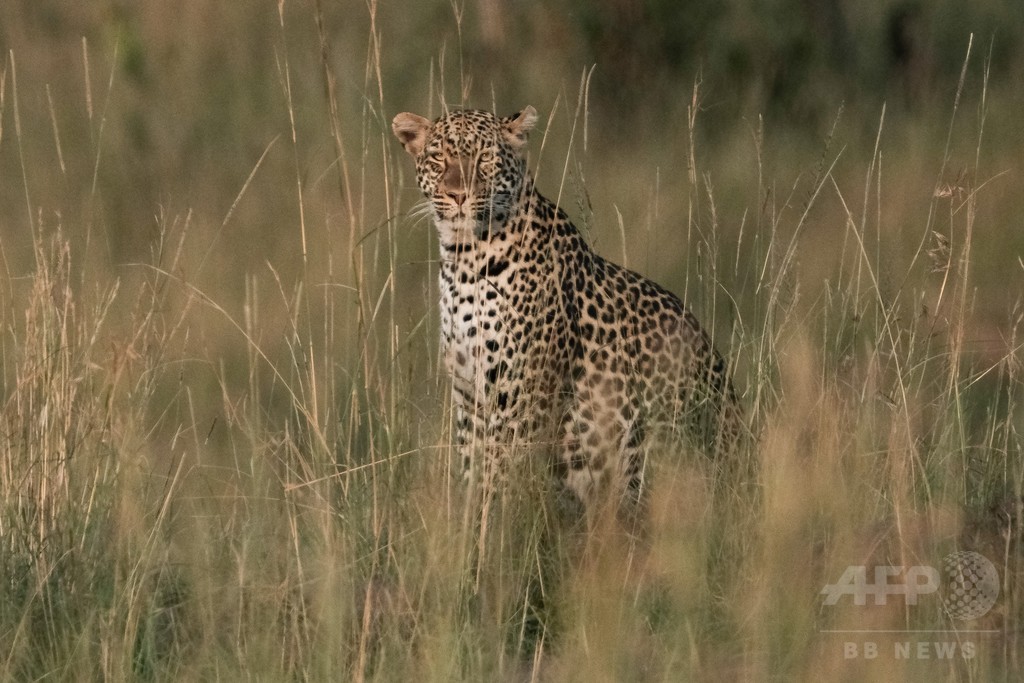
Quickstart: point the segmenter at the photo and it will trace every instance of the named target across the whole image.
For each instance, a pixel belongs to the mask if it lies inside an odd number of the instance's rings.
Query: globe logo
[[[953,618],[961,620],[977,619],[987,613],[995,603],[999,594],[999,577],[995,566],[981,554],[971,551],[959,551],[947,555],[943,561],[943,604],[948,614]]]

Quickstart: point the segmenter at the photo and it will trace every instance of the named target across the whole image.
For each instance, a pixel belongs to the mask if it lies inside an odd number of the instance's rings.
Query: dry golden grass
[[[546,85],[552,116],[532,144],[541,185],[586,225],[599,249],[683,293],[730,354],[758,442],[749,449],[759,468],[758,499],[715,500],[712,466],[698,454],[667,447],[651,453],[654,478],[648,534],[639,546],[609,529],[582,539],[551,522],[540,481],[498,506],[484,544],[452,464],[446,388],[436,362],[435,246],[430,226],[405,218],[415,198],[411,174],[385,125],[399,102],[459,101],[469,86],[463,67],[437,63],[404,82],[387,75],[403,21],[390,7],[356,33],[316,4],[243,18],[241,11],[192,7],[177,15],[154,3],[135,23],[99,22],[82,8],[64,19],[116,33],[58,45],[62,63],[26,37],[5,56],[0,77],[0,383],[0,679],[68,679],[786,680],[1013,679],[1021,674],[1022,496],[1021,240],[1014,228],[1022,200],[1009,189],[1018,158],[997,136],[1007,129],[985,80],[961,79],[946,109],[913,122],[885,113],[868,125],[847,112],[815,149],[794,133],[751,125],[704,149],[699,90],[686,94],[690,117],[644,145],[598,120],[575,89]],[[824,605],[820,591],[849,565],[937,565],[953,549],[976,550],[998,566],[1003,589],[994,609],[976,623],[952,620],[934,595],[915,605]],[[232,68],[221,72],[186,49],[176,59],[167,21],[188,27],[242,25],[252,40],[212,53]],[[952,658],[893,657],[893,640],[956,643]],[[878,643],[880,656],[846,658],[845,642]],[[539,641],[529,614],[541,596],[547,635]],[[843,126],[871,128],[867,143]]]

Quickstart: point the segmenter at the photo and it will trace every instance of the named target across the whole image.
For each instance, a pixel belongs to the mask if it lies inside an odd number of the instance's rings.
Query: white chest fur
[[[509,269],[503,262],[481,257],[444,263],[440,275],[440,312],[442,351],[446,368],[457,390],[466,398],[478,402],[485,400],[488,385],[493,384],[502,363],[509,358],[508,317],[511,313],[507,296]]]

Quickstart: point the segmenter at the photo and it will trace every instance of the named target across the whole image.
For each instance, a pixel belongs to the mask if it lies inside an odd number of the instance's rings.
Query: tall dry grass
[[[5,221],[28,238],[3,237],[2,450],[0,457],[0,667],[4,679],[531,679],[568,680],[1012,678],[1021,671],[1021,395],[1019,270],[1002,267],[1003,292],[992,289],[984,224],[1006,220],[1000,168],[988,166],[987,89],[962,78],[945,113],[945,145],[921,165],[889,160],[905,151],[902,127],[882,111],[867,149],[842,146],[843,118],[813,152],[781,160],[788,138],[754,124],[729,155],[702,148],[700,89],[691,92],[678,177],[661,176],[641,155],[610,154],[588,138],[586,84],[556,105],[533,149],[542,187],[581,217],[601,252],[660,278],[684,294],[730,354],[757,441],[748,448],[760,471],[760,501],[723,507],[716,501],[712,465],[683,447],[652,451],[653,482],[647,538],[640,546],[610,531],[581,539],[552,523],[543,479],[521,486],[494,514],[483,542],[452,464],[447,391],[436,362],[435,257],[430,225],[408,223],[414,183],[387,128],[393,96],[382,73],[387,54],[380,26],[370,23],[360,106],[344,101],[327,19],[316,3],[305,15],[320,41],[315,74],[284,10],[273,21],[276,132],[249,144],[245,172],[205,186],[192,210],[185,195],[168,197],[147,230],[146,252],[120,264],[103,244],[118,241],[103,171],[119,149],[102,102],[117,100],[119,59],[85,41],[79,118],[62,113],[76,96],[18,79],[19,55],[7,55],[2,80]],[[952,549],[975,549],[997,564],[1003,587],[997,606],[979,623],[957,623],[931,603],[824,607],[820,591],[849,565],[935,565]],[[973,657],[846,658],[846,641],[933,640],[974,643]],[[429,100],[459,102],[470,84],[449,64],[437,66]],[[950,630],[939,636],[835,633],[870,629]],[[309,115],[310,80],[322,93],[322,116]],[[157,172],[145,182],[181,186]],[[915,204],[899,195],[925,188]]]

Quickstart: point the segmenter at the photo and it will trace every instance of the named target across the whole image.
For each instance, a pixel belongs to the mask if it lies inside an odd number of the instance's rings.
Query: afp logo
[[[940,593],[945,610],[953,619],[972,620],[983,616],[994,606],[999,594],[999,575],[994,565],[981,554],[971,551],[961,551],[949,554],[944,558],[941,571],[935,567],[923,565],[907,567],[875,566],[870,577],[866,566],[848,566],[836,583],[826,585],[822,590],[825,605],[836,605],[843,596],[851,596],[855,605],[866,605],[868,597],[872,597],[874,605],[886,605],[890,596],[902,596],[905,605],[917,605],[920,596]]]

